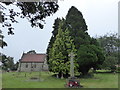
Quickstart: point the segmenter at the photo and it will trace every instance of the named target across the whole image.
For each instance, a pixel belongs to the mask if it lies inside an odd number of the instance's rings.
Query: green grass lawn
[[[0,90],[1,90],[2,86],[2,72],[0,68]]]
[[[32,74],[28,73],[26,73],[26,77],[25,78],[25,73],[10,72],[8,73],[3,73],[2,78],[2,87],[5,88],[65,88],[64,85],[66,83],[66,79],[59,79],[52,76],[53,74],[54,73],[42,72],[40,73],[41,81],[37,80],[39,81],[33,81],[29,79],[32,77],[38,77],[39,75],[39,73],[37,72],[33,72]],[[80,82],[82,86],[83,84],[83,88],[118,88],[118,75],[116,72],[115,76],[113,73],[97,73],[99,74],[94,74],[94,77],[92,78],[80,78]]]

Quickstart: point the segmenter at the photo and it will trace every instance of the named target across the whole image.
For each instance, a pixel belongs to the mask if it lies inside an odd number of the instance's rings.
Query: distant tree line
[[[9,56],[3,55],[5,54],[0,53],[0,56],[1,60],[0,58],[1,65],[0,66],[2,70],[7,71],[16,71],[18,67],[19,63],[17,62],[18,63],[14,63],[14,58]]]
[[[105,61],[103,63],[101,68],[103,69],[107,69],[112,71],[113,73],[116,69],[116,66],[117,68],[120,64],[119,61],[120,63],[120,57],[119,59],[120,54],[119,51],[120,45],[120,41],[118,37],[118,34],[116,33],[108,33],[103,36],[98,37],[96,38],[98,41],[101,47],[103,48],[105,56]]]

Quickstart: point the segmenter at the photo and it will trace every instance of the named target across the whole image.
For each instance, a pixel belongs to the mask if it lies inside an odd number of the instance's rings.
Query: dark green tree
[[[14,70],[14,62],[13,57],[8,56],[1,54],[0,58],[1,56],[2,58],[2,62],[1,60],[2,64],[2,69],[6,71],[9,70]]]
[[[19,66],[19,62],[16,62],[14,65],[13,71],[17,71],[17,70]]]
[[[101,66],[104,60],[104,57],[102,52],[100,51],[102,51],[101,48],[97,47],[99,46],[91,45],[81,45],[78,51],[79,56],[78,54],[77,59],[79,60],[77,60],[79,65],[79,69],[78,69],[80,73],[81,71],[83,75],[87,75],[89,70],[91,69],[89,68],[95,68],[96,69],[100,67],[100,64]]]
[[[76,7],[72,6],[69,10],[66,16],[66,23],[70,25],[72,25],[70,26],[74,29],[71,29],[75,31],[73,35],[75,34],[76,36],[79,29],[80,32],[80,30],[85,31],[87,31],[87,26],[84,19],[82,14]]]
[[[60,25],[61,20],[62,19],[59,18],[55,19],[55,21],[53,27],[52,35],[50,41],[48,45],[47,52],[47,60],[49,60],[50,49],[53,47],[53,44],[56,39],[56,35],[58,34],[59,23]],[[48,61],[48,63],[49,63],[49,62]]]
[[[82,14],[78,9],[73,6],[69,9],[67,16],[66,14],[66,25],[69,29],[70,30],[70,34],[74,40],[75,45],[76,49],[79,49],[80,45],[85,44],[89,44],[90,42],[90,37],[87,32],[87,26],[84,19]]]
[[[84,74],[84,75],[88,73],[89,69],[93,67],[95,69],[96,69],[100,66],[98,65],[101,65],[104,60],[104,56],[102,52],[102,49],[100,49],[99,44],[96,39],[90,37],[90,36],[87,32],[88,28],[87,30],[87,26],[84,18],[83,17],[82,13],[76,8],[73,5],[69,10],[67,15],[66,16],[66,27],[68,27],[70,31],[70,35],[73,39],[75,41],[73,41],[75,45],[75,47],[77,51],[77,53],[76,58],[79,65],[79,69],[78,67],[79,72],[83,72],[81,73]],[[99,54],[101,55],[98,55]]]
[[[0,47],[2,48],[8,45],[7,44],[4,40],[3,41],[4,37],[2,34],[2,31],[0,29]]]
[[[28,54],[36,54],[36,51],[35,50],[31,50],[26,53]]]

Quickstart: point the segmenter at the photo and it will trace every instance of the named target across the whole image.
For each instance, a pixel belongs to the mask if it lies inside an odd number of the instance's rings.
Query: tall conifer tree
[[[91,67],[96,68],[99,66],[100,63],[101,65],[104,60],[104,55],[102,54],[102,50],[100,49],[97,41],[96,40],[96,39],[90,37],[90,36],[87,32],[88,28],[87,30],[87,26],[82,14],[79,10],[78,12],[78,9],[73,6],[69,9],[67,16],[66,14],[66,23],[65,23],[68,28],[69,28],[70,32],[70,36],[73,38],[76,50],[77,50],[77,53],[76,58],[79,65],[78,71],[85,75],[85,73],[86,75]],[[101,55],[98,55],[99,54]]]
[[[68,75],[68,74],[70,70],[70,60],[68,56],[70,53],[70,52],[74,52],[75,54],[75,47],[73,43],[73,41],[69,35],[69,32],[67,28],[65,31],[63,31],[62,26],[63,26],[63,22],[61,22],[60,26],[59,24],[58,34],[57,34],[55,42],[54,41],[53,46],[50,51],[49,62],[49,66],[51,71],[57,73],[59,73],[57,74],[61,77],[64,75]]]
[[[50,41],[48,45],[47,52],[47,60],[49,64],[50,51],[53,46],[54,41],[56,40],[56,36],[58,33],[59,24],[61,20],[62,19],[59,18],[55,19],[55,21],[53,27],[52,35]],[[49,70],[51,70],[50,68]]]

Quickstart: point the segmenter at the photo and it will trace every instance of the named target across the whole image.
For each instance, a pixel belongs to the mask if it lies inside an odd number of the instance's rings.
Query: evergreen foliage
[[[62,29],[63,22],[61,20],[61,22],[58,29],[58,34],[57,34],[55,42],[53,43],[53,47],[51,48],[49,58],[49,67],[52,72],[57,73],[58,73],[58,74],[61,78],[63,75],[67,75],[69,73],[70,69],[70,60],[68,56],[70,53],[70,52],[74,52],[76,51],[75,49],[75,45],[74,47],[73,41],[69,35],[69,32],[67,28],[64,32]]]
[[[82,14],[79,10],[78,12],[78,9],[73,6],[69,9],[67,16],[66,14],[66,26],[70,28],[70,34],[71,36],[74,40],[75,45],[76,49],[79,49],[80,45],[86,44],[84,45],[86,45],[90,43],[90,39],[91,39],[87,32],[87,26]]]
[[[54,29],[52,32],[52,36],[48,45],[47,52],[47,60],[49,60],[50,50],[53,46],[54,41],[56,40],[56,36],[58,33],[59,24],[61,20],[60,18],[57,18],[54,23],[53,29]],[[49,63],[49,62],[48,61],[48,63]]]
[[[75,55],[76,55],[74,59],[75,67],[75,69],[85,75],[86,74],[88,74],[89,69],[92,68],[96,69],[100,68],[100,67],[103,62],[105,57],[104,57],[102,49],[101,49],[99,44],[95,38],[91,38],[89,34],[88,36],[87,30],[87,26],[84,19],[82,14],[78,9],[73,6],[69,9],[67,16],[66,14],[66,19],[64,19],[61,21],[60,19],[56,19],[54,24],[54,28],[52,37],[48,47],[47,54],[48,52],[48,62],[50,70],[50,71],[59,73],[68,74],[69,74],[70,69],[69,66],[69,61],[70,61],[68,56],[71,51],[74,50],[75,50]],[[74,49],[70,47],[73,45]],[[65,71],[66,69],[67,71],[67,72]],[[62,25],[61,23],[62,21]],[[58,27],[59,25],[59,29]]]
[[[77,55],[78,53],[77,59],[79,66],[78,70],[80,71],[78,72],[82,72],[83,75],[86,75],[88,72],[90,68],[92,68],[96,69],[100,68],[100,67],[102,64],[104,60],[104,56],[102,51],[101,48],[97,47],[99,46],[91,45],[81,45],[79,49]]]
[[[67,16],[66,14],[66,26],[67,24],[70,29],[71,27],[70,31],[70,35],[73,39],[75,44],[75,48],[77,49],[77,53],[76,58],[79,65],[78,71],[81,72],[83,73],[81,74],[87,74],[90,68],[92,68],[97,69],[99,66],[100,65],[103,63],[105,57],[104,56],[102,52],[102,49],[100,49],[99,44],[96,39],[90,37],[90,35],[88,35],[87,30],[87,26],[82,14],[79,10],[78,12],[78,9],[73,6],[69,9]]]
[[[70,30],[74,30],[74,34],[77,35],[78,35],[80,34],[76,31],[80,30],[78,31],[82,30],[83,31],[87,31],[87,26],[83,17],[82,13],[79,11],[78,10],[76,7],[72,6],[69,10],[67,15],[66,16],[66,23],[71,25],[72,28],[74,28]]]

